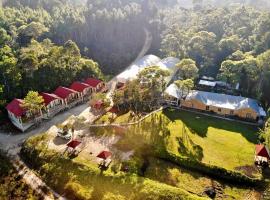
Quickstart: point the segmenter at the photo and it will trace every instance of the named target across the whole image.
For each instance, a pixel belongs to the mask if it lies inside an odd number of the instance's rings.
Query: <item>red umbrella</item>
[[[108,151],[103,151],[96,156],[99,158],[101,158],[105,160],[106,159],[112,155],[112,153]]]
[[[81,142],[77,140],[73,140],[71,141],[66,145],[69,147],[74,149],[81,144]]]

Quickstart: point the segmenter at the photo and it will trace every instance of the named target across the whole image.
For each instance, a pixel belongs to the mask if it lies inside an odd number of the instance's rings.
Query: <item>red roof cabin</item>
[[[34,125],[34,120],[29,117],[31,116],[29,112],[21,107],[21,105],[23,102],[23,100],[21,99],[15,99],[9,103],[6,107],[6,110],[7,108],[9,118],[13,124],[15,126],[20,130],[23,132],[29,128],[33,125]]]
[[[78,104],[82,102],[82,99],[79,93],[79,92],[76,91],[69,88],[63,87],[61,86],[57,88],[54,93],[56,95],[63,99],[64,102],[67,108],[69,108],[73,107]]]
[[[263,165],[264,163],[268,163],[270,159],[269,149],[266,146],[262,144],[259,144],[255,146],[255,164],[259,165]]]
[[[88,100],[90,95],[91,95],[93,89],[94,88],[86,83],[84,83],[77,81],[73,83],[70,87],[70,89],[74,90],[80,93],[81,98],[85,99],[83,100]]]
[[[47,93],[43,93],[45,92],[41,93],[40,92],[40,96],[42,96],[44,100],[45,106],[45,110],[46,112],[44,116],[48,118],[50,118],[54,116],[58,113],[65,109],[65,105],[64,100],[55,94]]]
[[[105,86],[105,83],[102,81],[98,79],[93,78],[89,78],[84,81],[84,82],[93,88],[93,91],[98,92],[102,90]]]

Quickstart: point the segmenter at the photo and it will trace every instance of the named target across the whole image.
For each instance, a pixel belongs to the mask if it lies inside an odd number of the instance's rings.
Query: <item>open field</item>
[[[188,156],[198,161],[232,170],[240,171],[244,170],[248,175],[257,174],[256,170],[253,166],[254,152],[254,146],[258,141],[258,130],[253,127],[235,122],[227,121],[192,113],[184,111],[170,110],[167,109],[153,116],[146,119],[139,125],[121,128],[124,133],[122,133],[123,137],[118,144],[129,149],[137,148],[142,142],[152,145],[154,144],[156,148],[166,148],[166,150],[176,155]],[[109,126],[109,128],[100,128],[93,130],[100,135],[105,134],[114,134]],[[129,113],[119,116],[113,121],[118,123],[129,122],[128,117]],[[106,119],[107,115],[102,120],[109,123]]]
[[[256,144],[258,135],[258,130],[254,127],[241,124],[234,122],[217,119],[215,118],[198,115],[184,111],[174,111],[166,110],[162,113],[170,120],[168,127],[170,131],[170,136],[167,141],[168,150],[176,154],[180,154],[194,157],[197,160],[205,163],[222,167],[231,170],[238,170],[244,168],[251,168],[252,169],[254,157],[254,145]],[[174,142],[178,140],[178,144]]]

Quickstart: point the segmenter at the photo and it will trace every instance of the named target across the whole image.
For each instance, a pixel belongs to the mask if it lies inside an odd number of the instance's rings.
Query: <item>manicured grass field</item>
[[[202,162],[232,170],[240,171],[244,169],[245,174],[257,174],[253,165],[254,157],[254,149],[255,145],[258,141],[258,129],[252,126],[247,125],[231,121],[228,121],[189,112],[185,111],[171,110],[167,109],[148,118],[138,125],[128,127],[122,134],[122,138],[119,142],[119,147],[127,146],[127,150],[137,149],[146,144],[155,146],[155,148],[166,148],[167,151],[177,155],[187,156]],[[127,122],[127,113],[116,118],[116,122]],[[109,128],[100,129],[95,132],[107,134],[112,134],[111,127]]]
[[[200,161],[213,165],[223,167],[227,169],[234,170],[240,167],[249,166],[253,166],[254,156],[254,148],[257,141],[258,131],[256,128],[235,122],[227,121],[184,111],[166,110],[162,112],[169,120],[168,128],[170,131],[170,136],[166,140],[168,150],[176,154],[180,154],[190,156]]]

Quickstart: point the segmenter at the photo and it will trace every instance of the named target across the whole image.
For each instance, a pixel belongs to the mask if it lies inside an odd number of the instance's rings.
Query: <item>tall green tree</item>
[[[196,79],[194,78],[198,77],[198,71],[199,71],[194,60],[190,59],[184,59],[180,61],[176,66],[176,67],[178,71],[179,72],[177,72],[179,76],[183,79]]]
[[[38,92],[33,91],[29,91],[27,95],[23,100],[23,104],[21,105],[22,107],[30,112],[32,116],[39,115],[41,114],[41,109],[44,108],[44,100],[42,96],[40,96]]]

